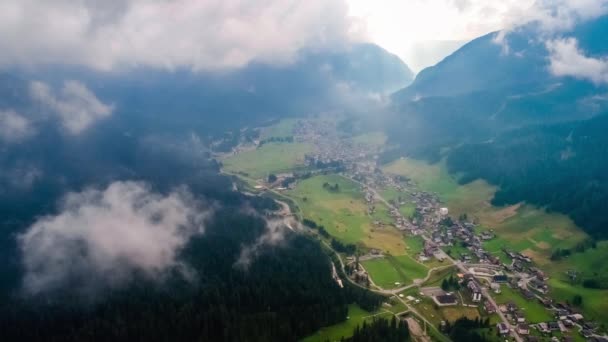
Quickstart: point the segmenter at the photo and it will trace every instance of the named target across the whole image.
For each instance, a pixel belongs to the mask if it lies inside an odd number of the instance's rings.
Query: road
[[[511,336],[518,342],[523,342],[523,339],[517,333],[513,328],[510,323],[502,312],[498,309],[498,305],[488,291],[484,288],[482,288],[482,296],[493,305],[497,309],[496,311],[502,322],[511,328]],[[367,189],[373,193],[375,197],[390,208],[394,207],[387,201],[373,188],[365,184],[348,177],[342,176],[363,186],[367,187]],[[444,259],[449,261],[464,273],[468,273],[468,269],[460,262],[456,261],[444,252],[443,250],[439,249],[443,255]],[[420,236],[426,241],[430,241],[430,238],[424,234]],[[402,291],[413,286],[416,286],[416,283],[408,286],[401,289],[396,289]],[[393,293],[394,290],[382,290],[387,291],[382,293]],[[430,275],[430,272],[427,276],[427,280]]]
[[[425,278],[421,282],[412,284],[395,289],[384,289],[379,286],[375,285],[378,289],[369,289],[367,290],[385,295],[394,295],[408,289],[419,285],[425,281],[428,280],[432,273],[432,270],[447,267],[454,265],[460,269],[464,273],[468,273],[468,271],[462,263],[456,261],[446,254],[443,250],[439,249],[445,260],[449,260],[453,265],[442,266],[431,269]],[[504,315],[498,308],[498,306],[495,301],[485,288],[482,288],[482,296],[497,308],[496,312],[499,316],[502,322],[511,328],[511,336],[518,342],[523,342],[523,339],[518,335]],[[374,194],[374,197],[389,207],[390,208],[394,207],[386,200],[373,188],[363,183],[346,176],[342,175],[341,176],[365,187]],[[324,245],[330,250],[334,252],[339,261],[341,270],[345,275],[345,265],[340,254],[333,249],[327,242],[321,240]],[[294,216],[286,202],[278,201],[282,207],[281,212],[289,216]],[[400,297],[396,296],[400,300],[413,312],[424,319],[424,317],[418,313],[404,301]],[[345,277],[348,281],[356,286],[367,289],[367,288],[357,283],[349,277]],[[420,236],[426,241],[430,241],[429,237],[424,234]],[[281,196],[283,195],[272,190],[269,190]]]

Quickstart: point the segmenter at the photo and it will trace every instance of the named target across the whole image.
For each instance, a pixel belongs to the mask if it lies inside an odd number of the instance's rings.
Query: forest
[[[265,229],[264,219],[243,213],[227,206],[217,213],[204,235],[192,239],[181,254],[182,260],[196,271],[194,279],[187,279],[176,272],[161,281],[136,274],[128,285],[121,289],[101,290],[92,297],[83,298],[68,286],[64,291],[29,297],[16,294],[0,305],[0,336],[11,341],[45,340],[50,341],[217,341],[294,341],[312,333],[321,327],[337,323],[346,319],[348,303],[356,302],[363,307],[376,310],[383,298],[351,285],[341,289],[332,278],[330,271],[330,259],[315,240],[302,235],[286,232],[284,244],[263,246],[248,267],[239,267],[236,263],[243,246],[253,244]]]
[[[490,142],[464,145],[457,148],[448,155],[447,164],[450,172],[463,175],[459,180],[464,184],[480,177],[500,187],[493,200],[493,204],[498,205],[512,204],[523,201],[543,207],[550,211],[557,211],[568,215],[589,234],[596,238],[608,238],[608,172],[608,139],[603,128],[608,124],[608,115],[604,115],[585,121],[551,125],[533,126],[505,133]]]

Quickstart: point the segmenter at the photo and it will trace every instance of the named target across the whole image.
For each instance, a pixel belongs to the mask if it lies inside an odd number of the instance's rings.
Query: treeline
[[[180,258],[195,271],[188,280],[178,274],[173,275],[161,282],[153,281],[145,277],[135,277],[129,285],[121,289],[104,291],[97,300],[83,304],[83,298],[73,294],[72,286],[68,284],[65,292],[38,298],[15,297],[0,304],[0,334],[5,341],[273,341],[295,341],[323,327],[345,321],[347,313],[347,304],[355,302],[367,310],[377,309],[384,298],[345,281],[345,288],[340,288],[332,278],[327,256],[322,250],[318,242],[302,235],[287,233],[285,246],[264,246],[248,268],[234,266],[243,247],[254,243],[265,230],[265,224],[260,218],[239,214],[237,210],[226,208],[217,212],[203,236],[192,239]]]
[[[344,253],[350,255],[356,254],[355,253],[358,247],[354,244],[345,244],[339,241],[334,238],[332,238],[331,243],[332,248],[336,251],[340,253]]]
[[[267,143],[278,142],[294,143],[294,140],[293,136],[287,136],[285,137],[271,137],[260,141],[259,143],[259,147],[260,147]]]
[[[589,249],[595,249],[597,246],[597,242],[592,239],[586,239],[583,241],[578,243],[572,248],[558,248],[552,252],[550,259],[553,261],[557,261],[572,254],[577,253],[582,253]]]
[[[441,286],[442,290],[447,291],[455,291],[459,289],[460,289],[460,284],[459,284],[457,279],[452,276],[449,277],[442,280]]]
[[[399,342],[410,341],[410,332],[407,323],[403,321],[399,321],[393,316],[390,320],[386,319],[376,319],[369,323],[368,324],[365,320],[361,326],[358,325],[355,329],[351,338],[342,338],[341,342]]]
[[[331,236],[330,235],[327,231],[323,225],[318,225],[315,221],[308,219],[305,218],[302,220],[303,224],[313,229],[317,229],[320,235],[325,238],[329,238]]]
[[[447,164],[450,172],[462,174],[461,182],[465,183],[481,177],[500,187],[492,202],[495,206],[517,203],[523,201],[543,207],[550,211],[557,211],[568,215],[589,234],[595,238],[608,238],[608,172],[608,137],[605,133],[608,122],[608,115],[604,114],[587,121],[546,126],[534,126],[502,134],[490,143],[466,144],[454,150],[448,157]]]
[[[478,332],[479,329],[485,329],[490,327],[489,319],[482,320],[478,318],[473,320],[463,317],[452,323],[448,321],[445,326],[442,327],[443,332],[450,337],[453,342],[485,342],[491,341]]]
[[[323,183],[322,187],[327,190],[331,192],[339,192],[340,190],[339,184],[338,183],[332,184],[331,184],[327,182]]]

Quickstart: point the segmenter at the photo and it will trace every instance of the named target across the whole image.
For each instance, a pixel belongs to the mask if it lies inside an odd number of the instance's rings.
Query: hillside
[[[510,52],[506,51],[494,40],[498,33],[491,33],[470,42],[435,66],[422,71],[410,86],[394,94],[395,112],[391,118],[393,124],[389,127],[390,139],[402,146],[384,155],[387,161],[399,155],[409,155],[434,161],[445,157],[450,171],[459,174],[463,183],[479,178],[485,179],[501,188],[494,199],[495,204],[513,204],[524,201],[570,215],[577,223],[594,236],[607,237],[604,223],[608,222],[603,195],[608,184],[601,172],[608,167],[608,160],[602,157],[608,149],[608,142],[599,133],[607,128],[608,102],[604,100],[608,86],[585,78],[556,75],[550,71],[550,52],[538,29],[532,24],[505,35]],[[608,50],[608,44],[597,37],[608,28],[608,18],[603,17],[576,27],[572,30],[552,39],[576,39],[579,49],[589,57],[601,59]]]

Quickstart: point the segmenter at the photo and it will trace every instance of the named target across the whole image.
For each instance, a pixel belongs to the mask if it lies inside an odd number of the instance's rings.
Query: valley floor
[[[503,306],[514,305],[523,315],[533,334],[547,338],[566,335],[581,339],[577,326],[562,332],[540,333],[541,327],[535,324],[556,321],[554,309],[548,309],[538,302],[542,298],[552,298],[555,302],[571,303],[575,295],[581,295],[582,303],[573,311],[581,311],[586,318],[608,325],[608,301],[600,300],[608,294],[608,290],[590,290],[569,279],[567,272],[574,269],[582,276],[588,273],[608,275],[608,268],[603,261],[608,255],[608,243],[599,243],[597,247],[554,262],[550,257],[556,249],[571,249],[588,237],[566,216],[545,211],[523,203],[499,208],[489,204],[497,188],[479,180],[462,186],[447,170],[442,162],[434,165],[404,157],[378,169],[374,157],[386,142],[383,133],[374,132],[352,137],[339,136],[330,122],[305,119],[279,123],[262,131],[264,139],[289,135],[295,137],[294,142],[274,142],[257,146],[242,146],[232,155],[222,160],[224,171],[242,178],[251,192],[271,192],[290,201],[297,216],[321,227],[326,233],[318,235],[329,245],[356,246],[359,257],[340,251],[354,280],[389,297],[387,305],[377,312],[369,313],[354,305],[349,308],[349,319],[341,324],[323,329],[305,341],[331,341],[350,336],[355,326],[374,317],[406,314],[431,328],[426,328],[428,338],[439,341],[444,338],[436,328],[446,321],[453,321],[460,317],[488,319],[491,325],[484,333],[496,337],[496,323],[503,322],[512,327],[510,332],[516,340],[523,341],[523,336],[516,332],[515,311],[500,312]],[[483,288],[484,301],[473,301],[462,274],[476,271],[475,267],[496,269],[498,273],[521,279],[519,284],[499,284],[500,294],[489,291],[492,275],[476,274],[477,281]],[[546,275],[549,294],[529,291],[527,286],[536,276],[529,274],[529,269],[540,269]],[[438,302],[439,293],[453,293],[458,305],[444,305]],[[520,259],[529,258],[535,267],[526,265],[525,270],[517,270]],[[447,280],[463,284],[452,289],[444,289]],[[465,238],[477,239],[478,244],[465,243]],[[498,306],[488,312],[488,304],[493,302]],[[463,237],[457,236],[455,228],[462,232]]]

